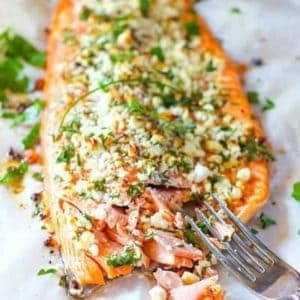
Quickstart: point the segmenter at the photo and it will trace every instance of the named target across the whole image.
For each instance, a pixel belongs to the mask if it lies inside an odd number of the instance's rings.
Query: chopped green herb
[[[68,144],[59,155],[57,158],[56,162],[59,163],[69,163],[74,155],[75,153],[75,149],[73,145],[72,144]]]
[[[187,172],[191,171],[191,169],[192,167],[190,162],[186,160],[182,159],[181,160],[177,160],[175,163],[175,164],[178,169],[184,171],[182,172]]]
[[[152,55],[157,57],[161,62],[164,62],[165,60],[165,58],[162,48],[158,46],[151,48],[151,53]]]
[[[25,149],[29,149],[33,148],[35,144],[36,144],[39,139],[40,135],[40,123],[36,123],[31,130],[25,137],[22,141],[23,144]]]
[[[268,99],[267,99],[265,103],[264,102],[262,109],[264,110],[262,111],[270,110],[274,108],[275,108],[275,104],[272,100]]]
[[[57,270],[53,268],[45,269],[41,268],[43,269],[40,269],[37,273],[38,276],[42,276],[50,274],[54,274],[58,271]]]
[[[261,213],[260,218],[259,216],[260,223],[262,228],[265,229],[273,225],[275,225],[278,223],[275,220],[268,216],[264,213]]]
[[[185,238],[188,242],[189,243],[193,245],[194,246],[200,245],[199,244],[199,242],[194,233],[191,229],[183,229],[182,231]]]
[[[249,101],[252,104],[259,104],[260,102],[260,98],[258,92],[254,91],[249,91],[247,94]]]
[[[253,160],[257,159],[260,155],[264,155],[271,161],[275,161],[276,159],[274,156],[266,146],[257,142],[256,140],[252,139],[250,140],[248,140],[245,145],[242,146],[247,153],[248,154],[248,158],[249,160]]]
[[[140,183],[138,183],[136,184],[130,185],[127,191],[127,194],[132,197],[137,197],[141,196],[142,192],[142,187],[144,186]]]
[[[291,195],[295,200],[300,202],[300,182],[295,182],[297,183],[294,183],[293,187],[293,191]]]
[[[43,181],[43,177],[42,173],[38,172],[36,172],[31,176],[37,181],[43,182],[41,181]]]
[[[208,64],[207,64],[205,69],[207,73],[213,72],[217,70],[217,68],[214,64],[213,60],[210,60]]]
[[[80,20],[84,21],[88,20],[93,11],[89,8],[88,7],[84,7],[81,12],[80,15]]]
[[[5,57],[8,57],[14,59],[20,58],[29,64],[38,67],[43,67],[45,64],[45,52],[37,50],[31,43],[21,36],[14,32],[9,28],[0,34],[0,45],[1,51]]]
[[[251,228],[250,230],[252,234],[256,235],[257,233],[258,235],[258,230],[254,229],[256,228]]]
[[[146,17],[148,16],[149,10],[151,4],[151,0],[139,0],[139,4],[140,10],[143,16]]]
[[[94,187],[96,191],[105,192],[106,190],[106,180],[104,179],[100,180],[95,181],[94,186]]]
[[[123,252],[112,254],[107,260],[107,264],[110,266],[115,267],[119,267],[125,265],[134,265],[139,261],[140,257],[138,257],[133,247],[132,246],[128,246]]]
[[[185,26],[186,31],[189,36],[195,36],[200,34],[200,30],[199,26],[197,22],[192,20],[193,21],[189,21],[184,24]]]
[[[240,8],[238,7],[233,7],[232,9],[231,7],[231,12],[237,14],[241,14],[242,12]]]
[[[123,62],[134,57],[134,52],[130,51],[125,51],[117,55],[110,55],[110,58],[113,63]]]
[[[7,185],[14,183],[15,181],[22,180],[28,170],[28,166],[27,162],[22,162],[16,167],[9,167],[6,172],[2,178],[0,178],[0,184]]]
[[[84,214],[85,219],[89,221],[91,224],[93,220],[93,217],[87,214]]]
[[[205,223],[200,221],[198,221],[197,224],[197,226],[201,229],[203,233],[208,233],[208,229]]]

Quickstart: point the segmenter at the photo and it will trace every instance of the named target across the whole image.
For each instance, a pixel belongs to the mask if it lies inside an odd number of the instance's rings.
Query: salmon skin
[[[212,193],[223,199],[242,220],[247,221],[265,204],[269,193],[268,150],[264,144],[265,138],[258,122],[253,118],[249,104],[243,92],[236,70],[204,22],[195,12],[190,1],[180,0],[132,0],[128,1],[94,0],[59,0],[50,29],[46,81],[46,108],[43,118],[42,139],[46,174],[45,193],[51,212],[51,217],[69,281],[69,294],[84,297],[88,287],[103,286],[109,280],[132,273],[134,269],[151,270],[158,267],[174,274],[181,284],[167,290],[162,283],[151,294],[160,293],[162,299],[177,299],[193,294],[195,299],[222,299],[223,292],[216,282],[216,273],[212,268],[211,256],[201,250],[201,244],[189,230],[180,212],[182,205],[190,201],[209,201]]]

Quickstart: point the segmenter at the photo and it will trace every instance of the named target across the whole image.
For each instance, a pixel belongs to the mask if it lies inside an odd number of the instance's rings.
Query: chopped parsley
[[[156,57],[158,57],[156,58],[162,62],[166,61],[165,60],[165,58],[162,48],[158,46],[151,48],[151,54]]]
[[[30,149],[34,147],[34,145],[38,142],[40,135],[40,127],[41,127],[40,123],[36,123],[38,124],[35,124],[27,135],[23,138],[22,142],[24,146],[25,149]]]
[[[231,10],[232,13],[237,14],[241,14],[242,12],[240,8],[238,7],[232,7]]]
[[[89,8],[88,7],[84,7],[81,12],[80,15],[80,20],[84,21],[88,20],[91,15],[93,11]]]
[[[119,54],[115,55],[110,55],[110,58],[113,63],[123,62],[134,57],[134,52],[130,51],[124,51]]]
[[[199,26],[197,22],[192,20],[193,21],[189,21],[184,24],[185,28],[186,31],[189,36],[196,36],[200,34],[200,30]]]
[[[151,0],[139,0],[139,6],[141,13],[144,17],[147,17],[149,12],[149,9],[151,4]]]
[[[261,213],[260,217],[259,215],[260,224],[263,230],[264,229],[265,229],[273,225],[275,225],[278,223],[275,220],[268,216],[264,213]]]
[[[263,111],[265,111],[270,110],[275,108],[275,104],[272,100],[268,99],[267,99],[263,105],[262,107]]]
[[[141,183],[136,183],[138,184],[134,184],[130,185],[127,191],[127,194],[132,197],[137,197],[141,196],[142,192],[142,190],[143,184]]]
[[[57,270],[53,268],[45,269],[41,268],[43,269],[40,269],[37,273],[38,276],[42,276],[50,274],[54,274],[58,271]]]
[[[105,192],[107,188],[106,187],[106,180],[104,179],[100,180],[98,180],[94,182],[94,186],[95,190],[101,192]]]
[[[264,145],[259,143],[255,140],[253,139],[251,139],[247,141],[245,145],[242,146],[243,149],[244,147],[244,151],[246,151],[248,155],[248,159],[250,160],[254,160],[258,158],[259,158],[260,155],[264,155],[265,156],[271,161],[275,161],[276,159],[275,157],[268,148]]]
[[[214,64],[213,60],[210,60],[208,64],[206,66],[205,71],[209,73],[212,72],[216,71],[217,69],[217,68]]]
[[[295,182],[297,183],[294,183],[293,187],[293,191],[291,195],[295,200],[300,202],[300,182]]]
[[[252,104],[259,104],[260,102],[260,98],[258,92],[254,91],[249,91],[247,94],[249,101]]]
[[[258,230],[254,229],[256,228],[252,228],[251,227],[250,232],[255,235],[258,234]]]
[[[6,57],[13,59],[22,59],[27,63],[33,66],[38,67],[42,67],[45,65],[45,61],[46,57],[44,52],[37,49],[28,41],[20,35],[14,32],[9,28],[0,34],[0,46],[2,54]]]
[[[193,244],[191,245],[195,246],[199,245],[199,241],[194,233],[191,229],[183,229],[182,231],[184,236],[188,243]]]
[[[28,170],[28,166],[27,162],[21,162],[18,166],[14,167],[9,167],[6,172],[0,180],[0,184],[7,185],[11,184],[19,180],[22,180]]]
[[[73,145],[72,144],[68,144],[70,145],[65,146],[63,150],[59,155],[57,158],[56,162],[59,163],[69,163],[74,155],[75,153],[75,149]]]
[[[115,267],[119,267],[125,265],[134,265],[139,261],[140,257],[138,257],[133,247],[134,246],[128,246],[123,252],[112,254],[107,260],[107,264],[110,266]]]
[[[36,172],[31,176],[37,181],[43,182],[41,181],[43,181],[43,177],[42,173],[38,172]]]

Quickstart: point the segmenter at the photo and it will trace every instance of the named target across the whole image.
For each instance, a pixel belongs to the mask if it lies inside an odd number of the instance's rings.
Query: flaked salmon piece
[[[215,276],[200,281],[196,283],[189,285],[183,285],[175,288],[170,291],[170,300],[180,300],[184,299],[195,300],[202,300],[206,299],[213,300],[218,300],[223,299],[223,292],[219,285],[217,283],[218,278],[219,277]]]
[[[185,189],[163,188],[149,188],[149,191],[158,209],[165,209],[175,212],[181,209],[183,204],[189,200],[190,196],[190,190]]]
[[[182,281],[178,274],[172,271],[165,271],[159,268],[153,274],[157,282],[157,284],[164,288],[164,289],[169,290],[182,286]]]

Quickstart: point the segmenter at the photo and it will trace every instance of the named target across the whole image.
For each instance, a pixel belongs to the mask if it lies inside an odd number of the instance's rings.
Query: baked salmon
[[[46,172],[45,195],[51,211],[51,217],[63,260],[68,281],[69,294],[83,297],[89,288],[104,285],[108,280],[132,273],[134,269],[149,271],[161,268],[162,272],[174,272],[159,277],[157,289],[152,291],[153,299],[181,299],[186,296],[192,299],[222,299],[223,294],[212,266],[211,257],[189,230],[180,211],[184,203],[210,201],[212,193],[224,201],[242,220],[247,221],[265,204],[269,190],[268,158],[272,158],[265,144],[265,137],[258,122],[254,119],[234,66],[211,33],[205,23],[193,9],[191,0],[59,0],[50,30],[46,82],[46,108],[43,118],[42,139]],[[162,281],[170,277],[171,283]],[[168,287],[175,281],[177,286]]]

